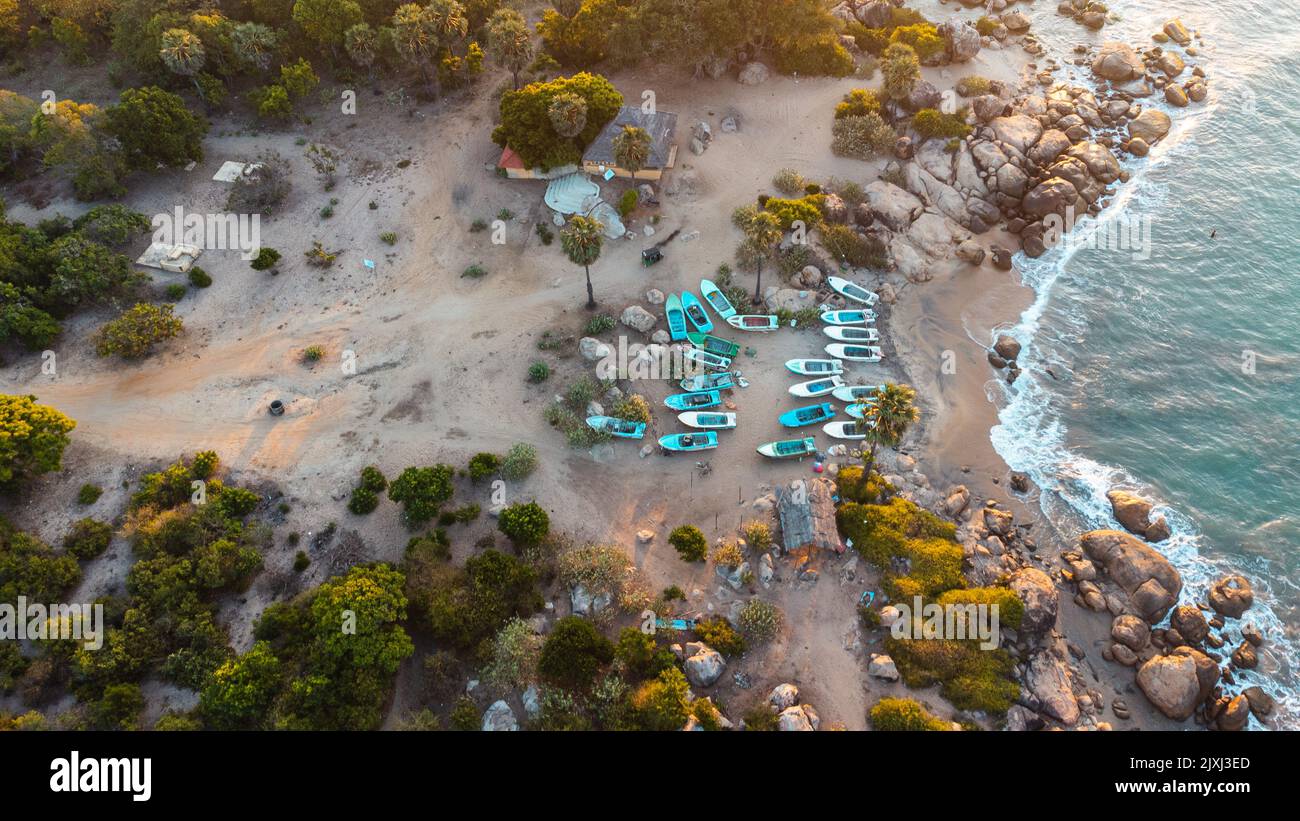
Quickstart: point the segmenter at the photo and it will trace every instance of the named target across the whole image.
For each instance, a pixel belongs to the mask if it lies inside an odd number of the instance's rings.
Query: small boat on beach
[[[700,429],[734,429],[737,424],[737,415],[733,412],[692,412],[679,413],[678,418],[681,423],[689,427]]]
[[[865,346],[840,343],[825,345],[824,350],[832,356],[843,360],[869,362],[880,362],[883,358],[883,354],[880,348],[875,346]]]
[[[753,331],[773,331],[779,327],[779,319],[774,315],[734,315],[727,318],[728,324],[740,330]]]
[[[659,438],[658,443],[663,450],[682,452],[705,450],[716,448],[718,443],[717,434],[711,431],[673,434],[663,436]]]
[[[846,406],[845,411],[849,416],[855,419],[863,419],[866,412],[864,405],[871,406],[875,404],[875,399],[859,400]]]
[[[847,385],[845,386],[836,388],[833,392],[833,397],[839,400],[850,403],[858,401],[862,399],[871,399],[875,397],[878,391],[885,387],[882,385]]]
[[[823,422],[832,418],[835,414],[835,408],[829,403],[823,403],[816,405],[807,406],[788,411],[780,416],[779,421],[784,427],[798,427]]]
[[[711,306],[721,319],[726,320],[737,313],[734,307],[722,291],[710,279],[701,279],[701,293],[704,299]]]
[[[707,334],[713,330],[713,324],[699,299],[692,292],[684,291],[680,297],[683,310],[690,322],[701,332]]]
[[[870,306],[874,305],[880,300],[878,295],[846,279],[835,276],[831,276],[826,279],[828,285],[846,298]]]
[[[843,363],[836,359],[792,359],[785,363],[786,368],[792,372],[797,374],[810,376],[839,374],[843,372]]]
[[[687,332],[687,339],[693,346],[709,353],[728,358],[734,358],[740,353],[740,345],[725,339],[702,332]]]
[[[797,397],[815,397],[828,394],[845,384],[840,376],[830,376],[798,383],[788,389],[789,393]]]
[[[769,458],[799,458],[816,453],[815,440],[812,436],[798,439],[775,441],[758,446],[756,450],[760,454]]]
[[[692,348],[686,350],[683,354],[684,358],[695,362],[706,368],[723,371],[729,369],[731,365],[731,359],[713,354],[703,350]]]
[[[878,330],[873,327],[828,326],[823,328],[823,333],[828,337],[837,341],[854,343],[879,342],[880,338]]]
[[[699,392],[691,392],[671,395],[665,398],[665,404],[671,409],[681,411],[695,410],[713,407],[721,404],[720,394],[716,389]]]
[[[865,438],[866,427],[854,419],[845,421],[833,421],[823,425],[822,430],[833,438],[852,440],[861,440]]]
[[[735,372],[699,374],[681,379],[679,385],[684,391],[695,392],[730,389],[736,387]]]
[[[615,437],[637,439],[641,439],[644,435],[646,428],[646,424],[607,416],[591,416],[586,418],[587,425],[595,430],[606,433]]]
[[[665,314],[669,328],[670,336],[673,341],[678,341],[686,339],[687,328],[685,315],[680,298],[677,294],[670,294],[665,301]]]
[[[852,325],[867,324],[875,322],[877,318],[876,312],[871,310],[833,310],[821,313],[822,322],[832,325]]]

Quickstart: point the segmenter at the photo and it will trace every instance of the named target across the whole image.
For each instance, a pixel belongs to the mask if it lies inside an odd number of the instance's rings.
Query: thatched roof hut
[[[833,498],[835,490],[834,484],[826,478],[819,477],[808,480],[800,479],[776,490],[777,507],[785,551],[789,552],[806,547],[816,547],[840,553],[844,550],[837,528],[835,503]]]

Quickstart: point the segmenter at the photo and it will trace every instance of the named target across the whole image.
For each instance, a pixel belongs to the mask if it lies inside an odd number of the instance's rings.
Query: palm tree
[[[752,301],[757,306],[761,301],[761,274],[764,261],[774,253],[777,245],[784,236],[779,219],[770,212],[763,210],[754,210],[739,217],[746,242],[754,252],[752,258],[755,264],[757,275],[755,292]]]
[[[344,49],[351,60],[359,66],[367,69],[369,81],[373,82],[374,78],[373,64],[378,50],[378,34],[366,23],[362,22],[351,27],[344,33]]]
[[[519,87],[519,72],[530,64],[533,58],[533,49],[526,20],[518,11],[510,8],[499,8],[490,18],[487,25],[488,44],[489,50],[496,61],[511,72],[513,87],[516,91]]]
[[[265,25],[254,22],[245,22],[234,26],[231,31],[231,46],[235,56],[244,65],[263,71],[269,68],[273,52],[276,46],[277,38],[275,30]]]
[[[624,125],[620,132],[613,137],[612,144],[614,160],[616,165],[630,172],[633,177],[645,166],[649,159],[652,145],[650,135],[642,128],[631,125]]]
[[[858,405],[863,411],[863,424],[868,425],[865,431],[866,439],[871,445],[869,457],[864,464],[864,478],[869,477],[874,466],[878,445],[896,447],[901,441],[911,424],[919,419],[919,411],[915,405],[916,391],[911,386],[887,383],[876,392],[873,405],[859,399]]]
[[[417,64],[425,78],[427,88],[432,96],[439,96],[441,89],[435,59],[445,48],[449,49],[456,40],[465,36],[468,30],[468,21],[463,6],[455,0],[432,0],[424,8],[412,3],[400,5],[393,14],[394,41],[399,54],[407,60]]]
[[[603,241],[603,224],[597,219],[585,216],[574,216],[561,232],[561,248],[572,263],[583,266],[586,273],[586,282],[588,297],[587,308],[592,309],[596,307],[590,273],[590,265],[596,262],[601,252]]]
[[[572,138],[581,133],[586,126],[587,120],[588,108],[586,100],[578,94],[567,92],[555,94],[548,105],[547,114],[553,128],[560,137]]]
[[[206,63],[206,52],[200,37],[185,29],[174,28],[164,31],[161,36],[159,56],[166,67],[176,75],[193,78],[197,90],[201,90],[197,81],[197,76]]]

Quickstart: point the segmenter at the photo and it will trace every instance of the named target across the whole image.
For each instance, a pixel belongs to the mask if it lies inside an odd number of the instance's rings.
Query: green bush
[[[991,36],[1000,24],[998,21],[986,15],[982,15],[976,20],[975,25],[978,32],[981,36]]]
[[[697,621],[695,632],[701,641],[728,658],[736,658],[746,650],[746,644],[744,638],[733,628],[729,621],[720,616]]]
[[[842,502],[855,502],[867,505],[877,504],[883,500],[883,495],[893,490],[878,473],[872,472],[868,480],[864,481],[863,467],[859,466],[846,466],[841,469],[836,477],[837,490]]]
[[[853,37],[859,49],[866,54],[879,57],[889,44],[889,30],[882,28],[867,28],[858,24],[850,24],[849,30]]]
[[[63,546],[68,553],[80,560],[89,560],[102,554],[111,542],[113,531],[111,525],[89,518],[83,518],[74,523],[71,529],[64,537]]]
[[[478,707],[469,696],[461,696],[458,700],[450,715],[451,728],[458,731],[481,731],[481,722]]]
[[[625,217],[631,213],[637,207],[638,201],[638,195],[636,189],[628,189],[621,195],[618,206],[620,216]]]
[[[356,515],[366,515],[372,512],[377,508],[379,501],[378,495],[372,490],[361,485],[353,490],[347,507],[350,512]]]
[[[213,281],[210,275],[201,267],[193,266],[188,273],[189,282],[195,287],[200,288],[205,288],[210,287]]]
[[[495,454],[487,452],[479,452],[470,459],[468,465],[468,473],[472,482],[476,483],[495,476],[501,468],[503,459]]]
[[[449,465],[440,464],[430,467],[409,467],[387,487],[390,500],[404,504],[404,520],[412,526],[424,523],[436,516],[441,505],[452,497],[454,490],[451,481],[455,470]]]
[[[896,664],[905,684],[913,688],[924,688],[939,684],[942,696],[960,710],[981,711],[994,715],[1004,714],[1019,695],[1019,686],[1013,678],[1015,667],[1014,659],[1003,649],[981,650],[977,642],[936,639],[896,639],[888,636],[885,643],[886,650]]]
[[[983,605],[997,608],[999,628],[1018,630],[1024,613],[1024,603],[1012,590],[1001,586],[950,590],[940,594],[937,600],[940,605],[946,606]],[[973,625],[968,625],[966,635],[974,635]]]
[[[835,121],[832,127],[832,151],[836,155],[866,160],[891,152],[897,140],[897,135],[893,128],[878,115],[869,114],[860,116],[849,116]]]
[[[174,306],[169,304],[159,306],[146,303],[138,303],[118,317],[102,326],[95,337],[96,352],[101,356],[119,355],[125,358],[138,358],[149,354],[158,343],[179,335],[183,329],[182,320],[173,316]]]
[[[532,363],[528,369],[528,381],[535,383],[539,383],[547,380],[550,376],[550,367],[545,361],[537,360]]]
[[[782,168],[773,177],[772,184],[779,192],[787,196],[792,196],[802,191],[806,183],[802,175],[793,169],[787,168]]]
[[[945,49],[945,43],[934,25],[927,23],[916,23],[895,28],[890,36],[890,43],[900,42],[911,46],[921,60],[925,61],[942,53]]]
[[[963,97],[972,97],[990,93],[992,88],[992,81],[987,78],[976,75],[970,75],[959,79],[955,86],[957,93]]]
[[[311,561],[307,553],[301,550],[296,552],[294,559],[293,566],[294,571],[300,573],[305,571],[310,566]]]
[[[909,600],[915,595],[932,597],[965,584],[961,569],[963,554],[955,539],[955,525],[944,521],[900,496],[883,505],[866,505],[853,502],[842,504],[837,511],[840,532],[864,558],[883,571],[885,592],[893,599]],[[911,572],[904,577],[894,570],[896,558],[908,560]]]
[[[380,234],[381,241],[389,245],[394,245],[397,240],[397,236],[396,232],[391,231],[387,231]]]
[[[371,465],[362,469],[360,476],[360,486],[377,493],[383,492],[387,489],[388,483],[386,478],[382,471],[376,466]]]
[[[476,279],[481,278],[486,275],[487,271],[482,265],[476,263],[468,266],[462,271],[461,278],[471,278]]]
[[[87,506],[93,504],[99,499],[102,494],[102,490],[98,485],[89,484],[83,484],[78,493],[77,501],[80,505]]]
[[[682,559],[689,562],[702,562],[707,558],[708,548],[707,538],[699,528],[693,525],[683,525],[676,528],[670,533],[668,541],[675,548]]]
[[[971,126],[965,122],[965,108],[954,114],[944,114],[934,109],[922,109],[913,116],[912,125],[919,135],[925,138],[961,138],[967,136],[972,130]]]
[[[275,249],[268,247],[261,247],[254,258],[250,263],[251,269],[261,271],[273,268],[281,258],[281,254]]]
[[[619,419],[648,424],[651,420],[651,413],[650,406],[645,397],[638,394],[631,394],[619,400],[614,406],[611,414]]]
[[[741,633],[747,640],[759,643],[771,640],[778,634],[784,621],[784,615],[781,610],[771,603],[760,599],[751,599],[742,606],[737,615],[737,625]]]
[[[181,283],[171,283],[165,287],[164,292],[167,299],[174,302],[179,300],[184,297],[187,292],[187,287]]]
[[[594,316],[589,320],[584,328],[584,334],[588,336],[595,336],[613,329],[616,325],[616,321],[611,315],[601,313]]]
[[[547,679],[562,687],[582,691],[590,687],[597,673],[605,665],[609,664],[614,658],[614,645],[596,629],[591,622],[578,616],[570,616],[557,621],[544,643],[538,663],[538,671]]]
[[[772,545],[773,541],[771,529],[767,523],[759,521],[752,521],[745,524],[742,529],[742,536],[749,548],[757,553],[766,552]]]
[[[622,630],[615,648],[615,657],[626,672],[636,679],[643,679],[655,677],[664,670],[674,667],[677,659],[670,650],[658,646],[652,636],[634,627],[627,627]]]
[[[888,697],[880,699],[871,709],[869,714],[873,731],[946,731],[950,729],[950,725],[932,715],[918,702],[909,698],[893,698]]]
[[[846,225],[828,224],[822,226],[819,232],[820,243],[836,260],[845,262],[854,268],[867,267],[880,270],[888,269],[888,254],[883,242],[873,237],[863,235]]]
[[[502,477],[509,481],[520,481],[528,477],[536,468],[538,464],[538,458],[536,450],[532,445],[525,443],[517,443],[511,447],[501,465],[501,471]]]
[[[882,111],[882,103],[879,95],[875,90],[862,88],[851,90],[835,108],[834,116],[836,120],[848,117],[870,114],[880,115]]]
[[[499,514],[498,527],[503,534],[518,546],[538,544],[549,532],[549,516],[545,510],[534,502],[507,506]]]
[[[684,726],[689,715],[689,685],[679,668],[673,667],[662,671],[656,678],[642,684],[631,696],[631,704],[637,724],[645,730],[658,731],[678,731]]]
[[[824,198],[817,195],[811,195],[798,199],[768,198],[763,205],[764,209],[776,216],[780,222],[783,229],[790,230],[795,220],[801,220],[809,230],[815,227],[822,221],[821,203]]]
[[[852,74],[856,67],[852,56],[840,43],[835,33],[825,33],[811,37],[797,37],[778,41],[775,45],[775,67],[783,74],[798,74],[806,76],[820,76],[843,77]]]

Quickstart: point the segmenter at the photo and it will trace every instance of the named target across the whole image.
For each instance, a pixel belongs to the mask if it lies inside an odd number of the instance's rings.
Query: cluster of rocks
[[[777,716],[777,730],[782,731],[815,731],[819,729],[821,722],[818,714],[811,704],[799,702],[799,688],[790,682],[776,685],[769,695],[767,702],[769,707]]]
[[[1074,20],[1078,23],[1094,31],[1102,29],[1106,23],[1108,8],[1102,3],[1091,0],[1064,0],[1057,5],[1058,13]]]
[[[1013,384],[1021,372],[1017,361],[1022,349],[1021,343],[1010,335],[1000,334],[996,340],[992,348],[988,351],[987,358],[993,368],[1006,371],[1006,380],[1009,384]]]
[[[1136,683],[1145,696],[1164,715],[1179,722],[1196,714],[1198,723],[1222,730],[1242,730],[1252,712],[1262,719],[1273,710],[1272,698],[1260,687],[1250,687],[1231,696],[1223,688],[1237,683],[1234,671],[1254,669],[1258,665],[1257,648],[1264,642],[1263,634],[1249,623],[1237,629],[1241,639],[1221,669],[1230,619],[1239,619],[1254,602],[1250,583],[1241,576],[1228,576],[1214,584],[1205,603],[1177,605],[1184,586],[1180,574],[1161,553],[1129,533],[1115,530],[1095,530],[1080,535],[1079,550],[1062,552],[1060,578],[1075,589],[1075,601],[1084,608],[1112,615],[1110,642],[1101,653],[1106,660],[1136,669]]]
[[[1133,493],[1114,487],[1106,494],[1115,518],[1127,531],[1142,537],[1151,542],[1159,542],[1168,539],[1171,534],[1169,525],[1164,515],[1151,520],[1152,504]]]
[[[712,129],[707,122],[698,121],[692,129],[691,139],[689,144],[691,152],[696,155],[701,155],[707,150],[713,139]]]

